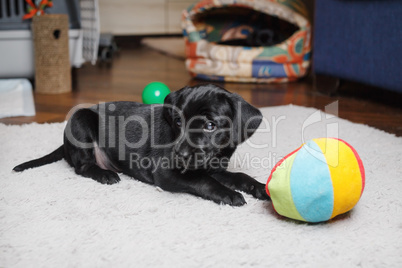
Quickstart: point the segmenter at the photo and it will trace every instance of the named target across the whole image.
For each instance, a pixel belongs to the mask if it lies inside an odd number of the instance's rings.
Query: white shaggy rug
[[[241,161],[236,162],[231,169],[240,169],[265,183],[271,168],[281,158],[309,139],[337,135],[355,147],[362,159],[366,172],[366,188],[360,201],[352,211],[327,223],[319,224],[308,224],[285,219],[275,214],[269,202],[256,200],[248,195],[244,195],[248,204],[242,207],[221,206],[186,194],[172,194],[123,176],[121,182],[112,186],[102,185],[92,180],[77,176],[64,160],[19,174],[10,172],[16,164],[47,154],[61,144],[64,124],[32,124],[20,126],[0,126],[0,267],[251,267],[402,267],[402,139],[376,129],[323,114],[314,109],[294,106],[282,106],[262,109],[270,128],[253,136],[253,142],[269,146],[262,149],[252,149],[247,143],[236,152],[240,158],[248,153],[253,157],[265,158],[262,165],[239,168]]]

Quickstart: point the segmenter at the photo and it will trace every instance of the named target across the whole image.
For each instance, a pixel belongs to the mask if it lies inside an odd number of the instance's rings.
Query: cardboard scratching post
[[[33,29],[33,33],[35,57],[35,70],[36,92],[41,93],[47,93],[54,94],[67,92],[71,92],[71,71],[70,67],[68,33],[69,27],[68,16],[64,14],[47,14],[40,16],[34,16],[32,25]]]

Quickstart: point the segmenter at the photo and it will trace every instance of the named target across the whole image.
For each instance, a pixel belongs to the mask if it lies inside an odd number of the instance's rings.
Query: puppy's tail
[[[63,145],[51,153],[40,158],[23,163],[13,168],[13,171],[20,172],[27,169],[41,166],[55,162],[60,160],[64,158],[64,147]]]

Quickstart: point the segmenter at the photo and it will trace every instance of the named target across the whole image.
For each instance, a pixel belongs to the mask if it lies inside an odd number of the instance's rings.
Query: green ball
[[[144,104],[163,104],[165,98],[170,92],[169,88],[163,83],[161,82],[152,82],[145,86],[145,87],[142,93],[142,100]]]

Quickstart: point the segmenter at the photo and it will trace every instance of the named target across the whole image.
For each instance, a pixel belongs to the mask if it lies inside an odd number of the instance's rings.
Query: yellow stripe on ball
[[[331,176],[334,194],[334,206],[331,218],[344,213],[352,209],[356,205],[360,198],[362,189],[362,176],[356,156],[351,148],[341,140],[328,138],[323,138],[314,140],[321,149],[326,159]]]

